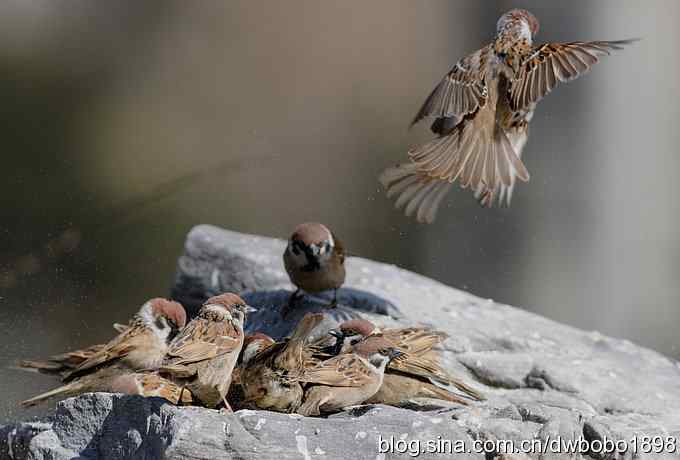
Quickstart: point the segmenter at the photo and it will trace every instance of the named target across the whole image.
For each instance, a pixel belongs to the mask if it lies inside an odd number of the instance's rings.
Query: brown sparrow
[[[497,199],[500,204],[509,205],[516,180],[529,181],[529,174],[520,158],[528,136],[528,125],[532,118],[536,104],[560,82],[570,81],[586,73],[601,57],[621,48],[634,40],[533,44],[533,40],[539,29],[538,20],[526,10],[514,9],[501,16],[498,22],[494,41],[459,61],[430,94],[413,120],[412,125],[425,118],[434,118],[431,130],[439,137],[408,152],[411,162],[385,170],[378,179],[387,190],[388,197],[397,197],[395,207],[404,207],[406,216],[415,215],[419,222],[433,223],[441,201],[457,179],[462,188],[471,188],[482,207],[491,207]]]
[[[174,404],[191,404],[193,400],[191,393],[187,390],[183,390],[179,385],[155,373],[126,373],[114,378],[108,390],[113,393],[122,393],[132,395],[138,395],[146,397],[160,397]]]
[[[296,286],[297,290],[291,296],[287,307],[283,313],[284,317],[302,290],[308,293],[316,293],[332,289],[334,290],[334,297],[329,307],[335,307],[337,303],[337,291],[344,283],[346,274],[344,265],[345,257],[343,245],[333,233],[325,226],[319,223],[304,223],[296,227],[289,240],[283,256],[284,265],[292,283]]]
[[[121,360],[124,365],[136,370],[154,366],[146,366],[155,358],[149,358],[153,353],[157,353],[155,360],[159,363],[164,355],[167,344],[186,323],[186,315],[181,304],[158,298],[149,301],[142,306],[140,310],[130,321],[128,326],[113,325],[120,334],[107,344],[96,344],[84,349],[64,353],[52,356],[44,360],[27,360],[17,363],[22,369],[38,371],[42,373],[58,375],[64,377],[88,372],[94,367],[113,361]],[[134,351],[138,346],[147,351],[139,353]]]
[[[161,375],[168,377],[186,387],[194,397],[206,406],[213,408],[223,401],[227,410],[231,409],[225,398],[230,385],[232,371],[236,363],[243,344],[244,336],[243,329],[246,313],[256,310],[249,306],[236,294],[228,293],[207,299],[196,316],[170,344],[165,358],[159,369]]]
[[[305,391],[304,401],[297,411],[300,415],[310,416],[337,411],[355,405],[361,404],[375,394],[382,385],[385,369],[388,363],[403,354],[382,337],[369,337],[354,346],[350,353],[345,353],[321,362],[313,367],[307,369],[298,380],[314,384]]]
[[[64,380],[69,381],[77,377],[93,372],[102,367],[117,365],[133,370],[156,370],[161,363],[168,348],[169,343],[186,324],[186,312],[180,303],[160,298],[154,298],[145,303],[131,320],[127,329],[102,347],[65,375]]]
[[[398,404],[417,397],[425,397],[467,404],[465,399],[449,391],[445,387],[453,386],[462,391],[472,399],[483,400],[484,398],[478,391],[446,372],[439,363],[439,354],[432,348],[448,337],[444,332],[416,327],[381,330],[365,319],[357,319],[342,323],[337,330],[330,331],[337,339],[336,350],[342,353],[350,350],[363,340],[370,337],[380,337],[386,340],[394,347],[403,353],[400,359],[391,361],[387,369],[382,387],[368,402],[378,402],[386,404]]]
[[[323,320],[323,315],[307,313],[298,324],[289,339],[283,342],[273,343],[272,339],[263,335],[254,337],[249,344],[244,345],[243,362],[240,373],[241,385],[243,389],[243,403],[257,408],[285,412],[293,412],[300,406],[303,395],[303,390],[298,378],[309,367],[316,363],[313,359],[313,349],[309,347],[307,341],[314,328]],[[253,355],[255,346],[259,351]]]

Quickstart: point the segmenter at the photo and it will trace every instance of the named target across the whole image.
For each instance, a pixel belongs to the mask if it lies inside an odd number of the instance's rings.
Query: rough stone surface
[[[307,418],[261,411],[240,411],[232,415],[201,408],[177,408],[160,400],[92,393],[61,402],[50,420],[0,427],[0,459],[144,458],[385,459],[410,456],[378,452],[378,437],[406,441],[420,441],[423,449],[428,440],[464,441],[471,448],[473,440],[523,440],[603,440],[644,440],[643,436],[680,437],[680,368],[675,361],[626,341],[572,328],[521,310],[473,296],[395,267],[358,258],[349,258],[347,287],[341,291],[339,308],[325,310],[329,297],[306,296],[284,321],[278,313],[292,291],[281,264],[283,241],[235,233],[203,225],[190,232],[184,255],[180,258],[173,296],[194,308],[210,295],[228,290],[237,291],[260,310],[249,319],[249,330],[262,329],[277,337],[284,337],[306,311],[327,311],[328,319],[320,328],[327,328],[347,317],[363,315],[382,325],[430,324],[451,334],[442,351],[447,368],[485,393],[488,400],[468,407],[450,406],[418,400],[407,408],[364,406],[325,418]],[[555,454],[506,455],[503,459],[655,459],[680,458],[680,446],[676,452],[609,455],[592,452],[579,456]],[[464,459],[493,459],[497,453],[458,453],[448,457]],[[442,458],[441,454],[423,454],[418,458]]]

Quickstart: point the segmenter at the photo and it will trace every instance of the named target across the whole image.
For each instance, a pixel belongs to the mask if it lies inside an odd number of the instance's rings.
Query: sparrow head
[[[530,45],[533,39],[539,31],[539,23],[536,17],[528,11],[523,9],[514,9],[507,12],[500,17],[497,23],[497,38],[506,38],[515,41],[526,40]]]
[[[205,301],[201,309],[202,311],[214,313],[222,320],[231,320],[242,327],[246,316],[249,313],[257,311],[256,309],[246,304],[244,300],[237,295],[232,293],[225,293],[220,295],[212,297]]]
[[[353,348],[353,352],[367,359],[374,366],[379,369],[384,370],[385,366],[393,359],[400,357],[403,353],[392,345],[389,341],[379,336],[371,336],[373,337],[368,337],[357,344]]]
[[[353,319],[341,323],[338,328],[329,330],[329,334],[336,338],[335,350],[335,354],[349,351],[350,348],[359,342],[364,338],[372,334],[376,329],[375,325],[369,321],[364,319]]]
[[[247,364],[252,358],[263,350],[274,344],[275,342],[271,337],[263,333],[257,332],[256,333],[245,336],[241,354],[241,364]]]
[[[186,312],[182,305],[177,302],[168,300],[163,298],[153,298],[148,301],[141,307],[139,315],[147,326],[151,328],[157,336],[168,342],[186,325]]]
[[[312,271],[317,270],[327,263],[332,256],[335,245],[335,240],[330,230],[322,224],[318,223],[304,223],[296,227],[288,242],[286,250],[286,256],[296,264],[301,267],[306,271]]]

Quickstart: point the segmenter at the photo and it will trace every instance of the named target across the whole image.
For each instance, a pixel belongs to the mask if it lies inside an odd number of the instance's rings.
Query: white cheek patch
[[[528,42],[530,45],[532,42],[532,37],[531,30],[529,24],[525,21],[521,21],[521,34],[522,38],[525,38]]]

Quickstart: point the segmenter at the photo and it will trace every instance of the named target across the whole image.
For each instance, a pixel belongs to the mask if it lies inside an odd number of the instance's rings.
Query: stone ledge
[[[227,415],[201,408],[177,408],[159,400],[103,394],[89,394],[61,402],[51,420],[0,427],[0,458],[265,458],[344,459],[350,451],[355,459],[378,459],[377,436],[411,439],[493,439],[544,439],[548,436],[624,439],[645,435],[680,436],[680,370],[677,363],[657,353],[625,341],[575,329],[513,307],[482,299],[399,268],[359,258],[349,258],[347,287],[341,291],[339,308],[328,311],[328,325],[358,314],[384,325],[430,324],[451,334],[442,351],[446,368],[484,391],[489,400],[469,407],[422,406],[420,411],[382,406],[368,406],[322,419],[315,419],[261,411],[242,411]],[[249,330],[262,329],[277,337],[285,336],[306,311],[324,311],[325,298],[307,297],[286,321],[281,321],[278,312],[292,290],[281,264],[284,241],[241,234],[205,225],[194,228],[188,236],[184,255],[180,258],[173,296],[193,309],[212,294],[229,290],[237,292],[262,309],[249,320]],[[638,459],[680,458],[680,454],[639,454]],[[457,454],[451,458],[484,459],[483,454]],[[533,456],[528,458],[569,458],[569,456]]]

